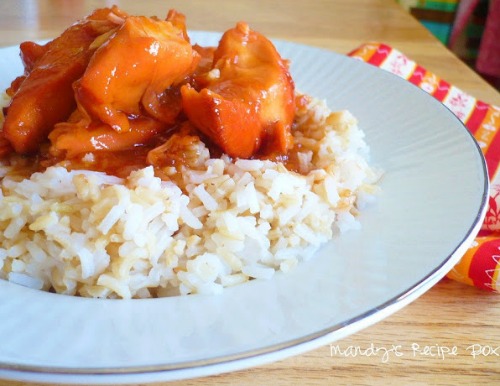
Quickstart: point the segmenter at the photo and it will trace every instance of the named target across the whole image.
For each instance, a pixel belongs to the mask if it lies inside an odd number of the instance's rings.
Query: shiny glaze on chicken
[[[187,31],[185,16],[172,9],[164,20],[154,17],[132,16],[115,7],[97,10],[62,33],[59,37],[44,45],[26,41],[20,47],[25,73],[13,81],[7,93],[12,99],[4,111],[5,119],[0,136],[0,156],[6,163],[15,158],[29,159],[38,164],[40,169],[56,163],[72,168],[85,168],[119,175],[147,165],[160,166],[182,163],[187,146],[194,137],[200,137],[213,155],[225,154],[235,158],[262,158],[286,159],[294,144],[291,133],[295,110],[295,92],[287,61],[281,58],[271,41],[242,22],[224,33],[217,47],[203,47],[191,44]]]

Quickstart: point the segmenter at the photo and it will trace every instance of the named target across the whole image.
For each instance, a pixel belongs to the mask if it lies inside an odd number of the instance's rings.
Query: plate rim
[[[178,380],[238,370],[268,363],[308,351],[328,342],[341,339],[372,325],[386,318],[418,298],[445,276],[448,271],[457,263],[476,235],[486,212],[489,194],[489,181],[487,167],[483,154],[474,137],[461,121],[453,113],[448,107],[438,101],[437,102],[447,110],[460,124],[474,144],[476,150],[480,157],[484,180],[480,206],[474,220],[465,233],[459,244],[445,257],[441,261],[439,265],[413,285],[379,305],[337,324],[305,336],[277,344],[236,354],[225,355],[204,360],[189,361],[171,364],[108,369],[40,367],[33,365],[19,365],[0,362],[0,379],[4,376],[9,379],[32,380],[49,380],[49,382],[58,382],[81,383],[85,377],[85,382],[109,383],[137,378],[141,382],[145,379],[162,380]],[[280,39],[270,39],[275,43],[294,46],[301,46],[351,60],[357,60],[324,48]],[[374,71],[387,74],[404,83],[411,84],[405,80],[384,70],[359,61]],[[220,36],[220,32],[195,30],[188,32],[207,35]],[[17,45],[0,47],[0,51],[17,47]],[[425,91],[416,86],[411,85],[427,95]]]

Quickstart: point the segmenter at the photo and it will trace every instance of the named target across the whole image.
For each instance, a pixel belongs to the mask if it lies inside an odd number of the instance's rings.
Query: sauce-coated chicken
[[[107,17],[115,11],[111,9],[102,9],[95,12],[85,19],[69,28],[59,37],[43,46],[25,43],[22,50],[22,57],[24,62],[26,74],[15,80],[8,92],[12,97],[11,103],[7,108],[2,132],[17,153],[22,153],[36,152],[56,123],[66,120],[75,107],[75,101],[72,83],[82,76],[94,51],[91,46],[96,38],[117,27],[116,20],[111,20]]]
[[[190,121],[228,154],[235,157],[248,158],[259,151],[265,154],[276,153],[285,153],[293,146],[290,130],[294,117],[294,84],[288,70],[288,63],[280,57],[274,46],[265,36],[251,30],[246,23],[238,23],[236,27],[227,31],[223,36],[214,54],[212,70],[205,77],[206,85],[199,91],[189,85],[183,86],[181,90],[184,110]]]
[[[182,30],[174,26],[171,22],[140,16],[132,16],[125,19],[123,24],[102,46],[97,49],[81,79],[74,84],[76,98],[80,110],[88,115],[91,120],[100,120],[119,132],[129,132],[129,118],[143,115],[143,109],[154,110],[157,104],[161,104],[160,95],[173,84],[183,81],[192,71],[196,64],[196,55],[190,43],[185,38]]]
[[[68,167],[78,167],[93,160],[92,169],[107,171],[106,165],[113,165],[111,172],[118,170],[120,161],[128,168],[152,164],[159,169],[166,166],[178,167],[192,156],[180,153],[188,152],[195,138],[201,137],[214,156],[223,153],[239,158],[287,156],[287,152],[293,147],[291,131],[295,112],[295,92],[287,61],[282,59],[271,41],[242,22],[224,33],[217,47],[204,47],[191,43],[183,14],[171,9],[164,21],[156,17],[131,16],[114,7],[100,9],[67,29],[62,35],[45,45],[29,42],[22,43],[20,48],[25,74],[14,80],[7,92],[12,99],[5,111],[5,120],[0,135],[0,157],[6,158],[10,153],[35,154],[45,166],[61,162]],[[134,158],[127,161],[127,152]]]

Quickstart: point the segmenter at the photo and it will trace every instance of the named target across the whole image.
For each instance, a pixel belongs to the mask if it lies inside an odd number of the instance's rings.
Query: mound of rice
[[[62,294],[104,298],[140,298],[204,293],[212,294],[221,292],[224,287],[240,284],[252,279],[270,279],[278,269],[285,272],[295,267],[302,260],[310,258],[321,245],[346,230],[359,227],[356,217],[361,204],[374,196],[379,173],[367,164],[368,148],[355,119],[349,112],[331,112],[323,101],[311,99],[308,105],[297,110],[297,123],[293,133],[299,157],[299,173],[287,170],[282,163],[264,160],[231,160],[225,157],[213,159],[201,141],[194,142],[198,162],[183,170],[181,181],[176,184],[156,177],[152,166],[136,171],[125,179],[89,171],[67,171],[64,167],[54,166],[27,179],[15,178],[10,167],[0,166],[0,278],[37,289],[54,291]]]

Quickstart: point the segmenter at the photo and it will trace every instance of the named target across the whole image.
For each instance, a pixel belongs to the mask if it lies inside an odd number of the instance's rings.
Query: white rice
[[[156,178],[152,166],[133,172],[128,178],[122,179],[97,172],[69,171],[56,165],[21,181],[11,176],[9,167],[0,166],[0,201],[0,278],[29,287],[70,295],[106,298],[135,298],[221,292],[224,287],[240,284],[252,279],[271,279],[276,271],[289,271],[313,255],[321,245],[347,230],[359,227],[357,218],[359,204],[369,200],[377,190],[376,183],[380,174],[367,164],[368,148],[355,119],[348,111],[331,113],[324,102],[312,99],[308,106],[297,111],[297,125],[293,133],[299,154],[299,174],[286,169],[282,163],[265,160],[231,160],[226,157],[211,159],[202,142],[196,143],[200,156],[192,168],[184,168],[181,186]]]

